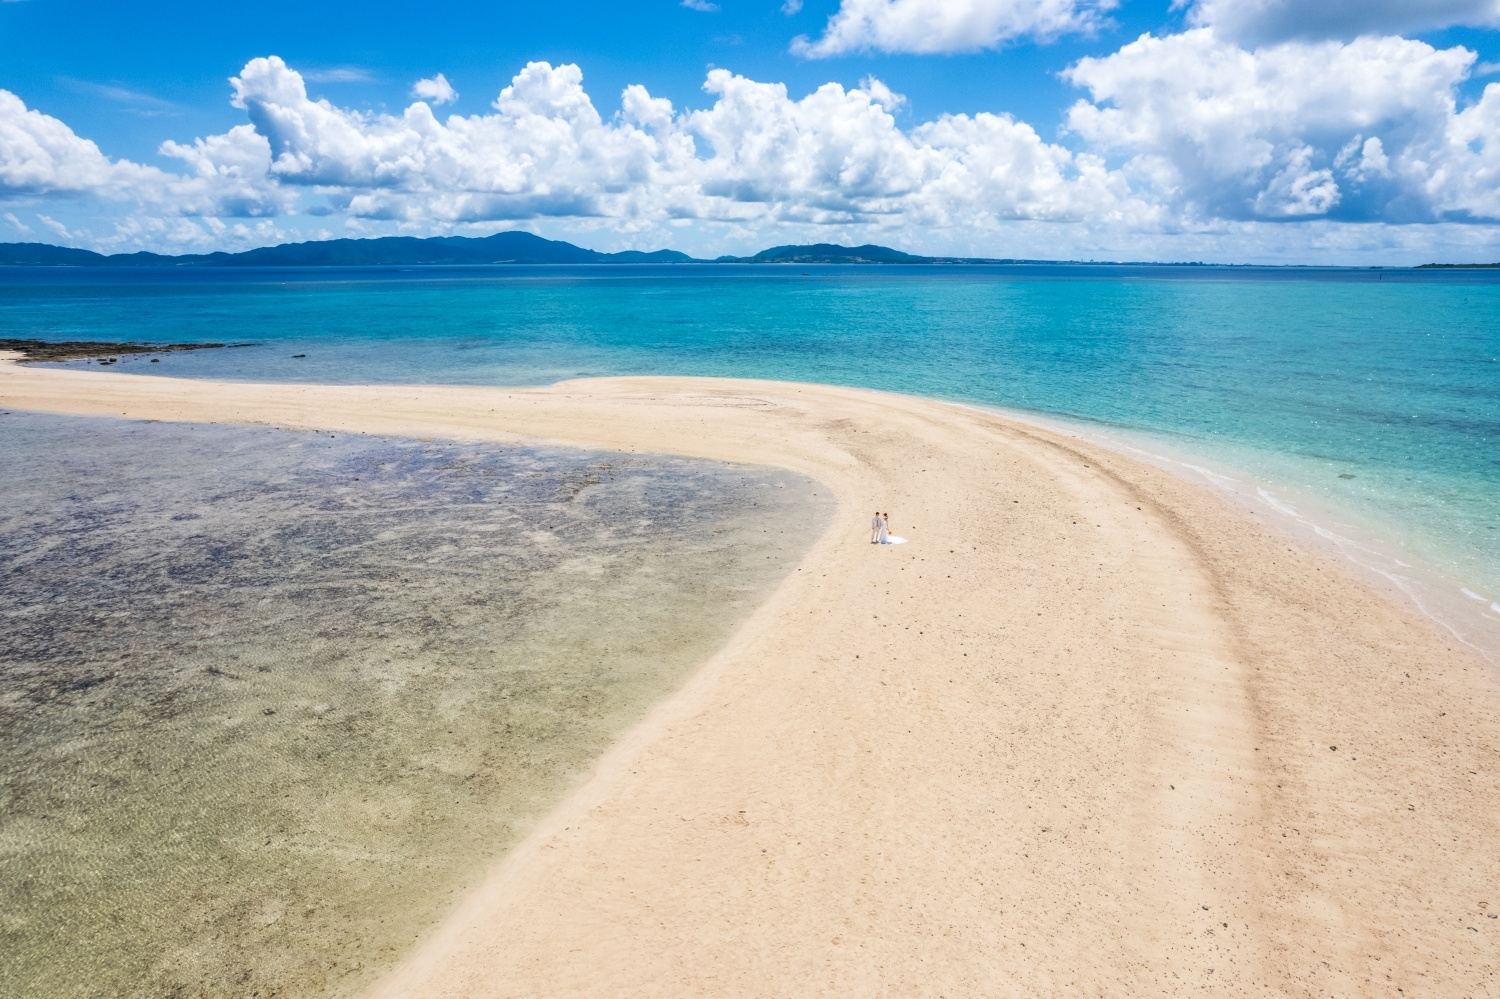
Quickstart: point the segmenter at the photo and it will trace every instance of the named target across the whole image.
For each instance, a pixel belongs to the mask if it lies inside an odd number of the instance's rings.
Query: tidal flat
[[[830,519],[832,499],[813,481],[781,470],[652,456],[241,427],[48,416],[13,411],[0,416],[0,942],[0,994],[36,997],[173,996],[343,996],[357,993],[392,964],[572,785],[606,746],[715,651],[789,570]]]

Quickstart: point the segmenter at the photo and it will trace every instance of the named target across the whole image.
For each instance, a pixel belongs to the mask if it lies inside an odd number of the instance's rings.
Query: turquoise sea
[[[249,347],[121,360],[116,370],[256,380],[534,384],[578,376],[647,373],[775,378],[862,386],[996,407],[1063,424],[1206,480],[1345,555],[1425,608],[1466,642],[1500,651],[1500,276],[1498,272],[1086,265],[922,266],[617,266],[273,270],[0,269],[0,338],[244,342]]]

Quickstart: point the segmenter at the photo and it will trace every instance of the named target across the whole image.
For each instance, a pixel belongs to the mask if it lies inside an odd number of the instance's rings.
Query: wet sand
[[[7,366],[0,370],[0,402],[20,408],[534,442],[774,464],[828,484],[840,503],[834,525],[721,651],[598,761],[589,780],[528,836],[375,991],[376,996],[1015,994],[1495,995],[1499,990],[1500,696],[1493,676],[1410,613],[1195,486],[1065,435],[932,401],[806,385],[667,378],[589,380],[533,390],[215,384]],[[865,524],[878,504],[909,545],[872,548]]]

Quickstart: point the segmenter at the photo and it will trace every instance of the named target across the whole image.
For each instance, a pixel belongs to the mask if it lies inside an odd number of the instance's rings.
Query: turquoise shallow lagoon
[[[576,376],[647,373],[777,378],[863,386],[1000,407],[1063,421],[1239,476],[1248,496],[1265,489],[1273,501],[1377,548],[1388,565],[1426,565],[1458,607],[1500,626],[1500,275],[1495,272],[1064,265],[983,267],[693,266],[286,271],[19,270],[0,271],[0,337],[250,341],[253,347],[121,361],[116,370],[232,378],[310,381],[535,384]]]

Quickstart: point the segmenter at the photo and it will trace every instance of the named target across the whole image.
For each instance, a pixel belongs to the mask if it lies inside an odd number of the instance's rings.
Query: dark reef
[[[243,346],[245,344],[195,343],[156,344],[139,342],[65,341],[54,342],[35,339],[0,338],[0,351],[21,352],[23,361],[60,361],[102,357],[107,355],[160,353]]]

